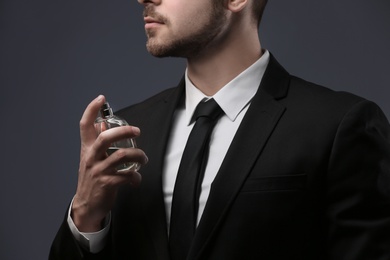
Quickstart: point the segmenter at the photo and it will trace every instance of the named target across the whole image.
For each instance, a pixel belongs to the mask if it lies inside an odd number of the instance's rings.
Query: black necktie
[[[186,259],[195,231],[198,212],[199,199],[204,172],[207,162],[209,147],[210,134],[218,119],[222,115],[222,111],[218,104],[212,98],[206,102],[200,102],[195,110],[193,118],[196,122],[190,134],[185,147],[180,164],[175,184],[172,202],[170,225],[169,242],[170,251],[172,260],[182,260]]]

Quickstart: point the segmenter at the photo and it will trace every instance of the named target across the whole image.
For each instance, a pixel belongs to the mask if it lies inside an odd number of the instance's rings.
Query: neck
[[[260,58],[262,54],[260,41],[259,41],[257,29],[254,32],[252,27],[246,30],[241,28],[241,30],[236,30],[228,35],[225,36],[224,39],[214,46],[209,46],[199,55],[187,59],[188,77],[195,86],[206,95],[211,96],[218,92],[223,87],[247,68]]]

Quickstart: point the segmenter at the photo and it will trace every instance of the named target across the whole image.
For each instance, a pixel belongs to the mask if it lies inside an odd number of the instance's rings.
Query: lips
[[[144,22],[147,24],[152,23],[163,24],[163,22],[153,18],[149,16],[145,17],[144,18]]]
[[[145,28],[146,29],[148,29],[155,28],[164,24],[164,22],[158,19],[156,19],[150,16],[146,16],[145,18],[144,16]]]

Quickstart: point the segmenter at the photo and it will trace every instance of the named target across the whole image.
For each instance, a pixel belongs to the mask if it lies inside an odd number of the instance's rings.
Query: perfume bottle
[[[107,101],[102,106],[100,110],[100,114],[95,121],[95,128],[98,134],[102,132],[111,128],[128,125],[128,123],[123,119],[113,114],[112,109]],[[107,151],[108,156],[112,154],[121,148],[136,148],[136,144],[134,139],[128,138],[112,143],[111,144]],[[117,166],[117,171],[125,171],[129,170],[138,171],[140,168],[140,164],[136,162],[129,162],[121,165]]]

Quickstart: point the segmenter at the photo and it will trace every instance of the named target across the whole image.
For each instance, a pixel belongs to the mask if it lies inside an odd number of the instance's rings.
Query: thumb
[[[92,101],[87,107],[84,112],[80,121],[80,132],[81,142],[84,143],[90,143],[94,142],[97,136],[97,135],[94,124],[96,118],[99,111],[101,107],[104,103],[106,98],[102,95],[100,95]]]

